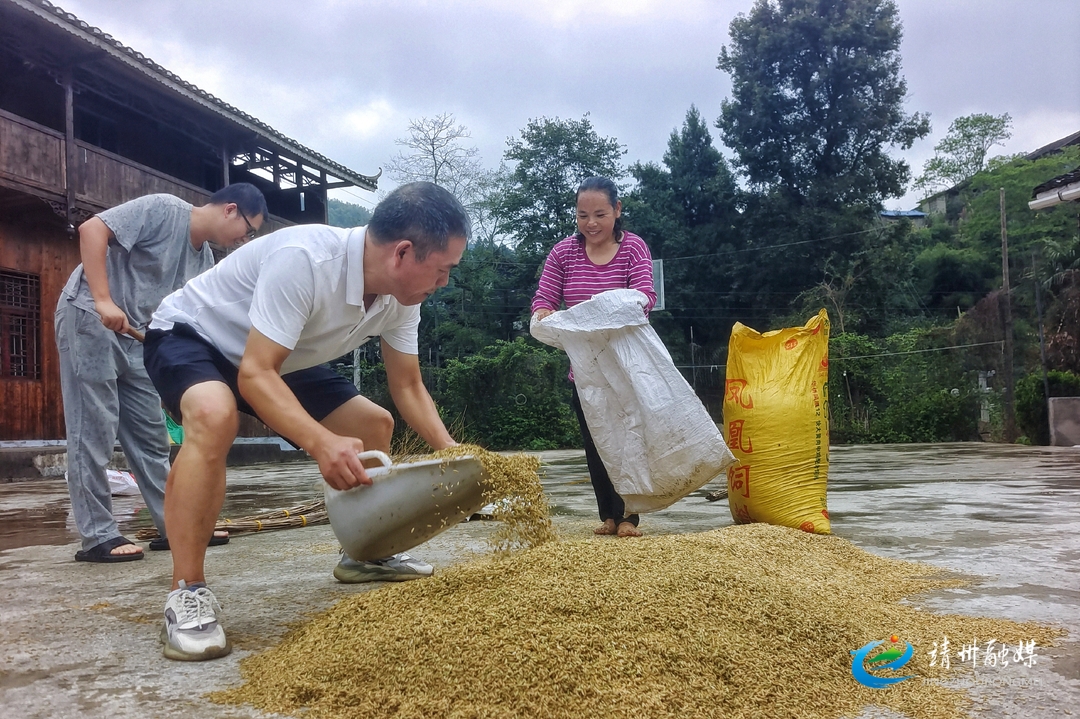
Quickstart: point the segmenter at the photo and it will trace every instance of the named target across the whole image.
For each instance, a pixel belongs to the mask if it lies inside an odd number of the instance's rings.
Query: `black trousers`
[[[580,425],[590,477],[598,505],[599,516],[602,521],[613,520],[617,526],[623,522],[629,522],[636,527],[639,522],[639,516],[635,514],[624,516],[625,505],[623,500],[616,491],[611,481],[607,470],[597,451],[586,421],[575,385],[572,390],[572,405]]]

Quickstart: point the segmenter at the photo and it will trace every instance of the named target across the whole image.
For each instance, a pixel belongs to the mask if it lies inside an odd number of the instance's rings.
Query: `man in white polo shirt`
[[[249,243],[165,299],[153,316],[145,343],[145,365],[168,410],[183,422],[185,440],[170,473],[165,495],[165,521],[172,549],[173,583],[165,608],[165,657],[196,661],[223,656],[232,649],[217,618],[217,602],[205,583],[203,566],[206,548],[225,497],[225,458],[238,430],[238,411],[254,415],[316,459],[324,479],[338,490],[371,483],[356,454],[367,449],[389,450],[394,421],[391,413],[359,394],[352,384],[322,364],[349,352],[372,337],[379,336],[391,396],[403,419],[435,450],[455,445],[421,379],[417,341],[421,302],[448,281],[450,270],[459,263],[469,234],[469,220],[462,206],[447,190],[423,181],[400,186],[378,204],[367,228],[342,229],[319,225],[292,226]],[[355,562],[344,555],[334,574],[342,581],[396,580],[431,574],[430,566],[401,555],[378,562]]]

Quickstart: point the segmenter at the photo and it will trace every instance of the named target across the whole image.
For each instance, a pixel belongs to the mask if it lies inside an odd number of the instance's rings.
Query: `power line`
[[[907,351],[848,357],[834,358],[829,359],[829,363],[844,360],[871,358],[901,355],[948,350],[953,349],[989,345],[1002,344],[1003,341],[988,342],[960,345],[946,347]],[[724,368],[726,366],[719,364],[696,364],[692,365],[676,365],[677,369],[707,369],[714,371]]]
[[[739,249],[732,249],[720,252],[691,256],[686,256],[667,258],[662,258],[665,262],[671,261],[706,258],[729,254],[777,249],[823,241],[827,240],[859,235],[877,231],[877,228],[872,228],[865,230],[857,231],[793,242],[759,247],[750,247]]]
[[[678,289],[678,293],[686,295],[717,295],[724,296],[736,294],[742,296],[776,296],[795,297],[806,294],[815,288],[811,286],[810,290],[806,290],[795,292],[771,291],[760,291],[752,289],[745,289],[722,291]],[[926,291],[922,294],[936,296],[944,296],[968,294],[976,294],[983,291],[973,290],[944,290]],[[954,312],[955,307],[942,308]]]
[[[370,200],[354,193],[345,188],[336,188],[339,190],[357,199],[373,208],[376,205]]]
[[[893,352],[868,355],[845,357],[830,358],[829,362],[834,362],[848,360],[904,355],[919,353],[942,351],[953,349],[1003,344],[1003,341],[996,341],[958,345],[945,347],[924,349],[899,352]]]
[[[757,252],[782,248],[865,234],[878,231],[878,227],[869,229],[793,242],[773,245],[750,247],[738,249],[730,249],[718,252],[691,256],[686,256],[658,258],[665,262],[686,260],[720,256],[744,252]],[[511,262],[501,260],[496,262],[500,264],[519,266],[534,266],[530,263]],[[462,264],[485,262],[482,260],[474,260],[470,258],[462,258]]]

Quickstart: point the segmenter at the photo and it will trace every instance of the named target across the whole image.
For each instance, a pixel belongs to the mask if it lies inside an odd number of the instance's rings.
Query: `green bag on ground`
[[[162,410],[166,423],[167,429],[170,439],[170,444],[182,444],[184,439],[184,432],[182,426],[175,423],[171,417],[163,410]]]

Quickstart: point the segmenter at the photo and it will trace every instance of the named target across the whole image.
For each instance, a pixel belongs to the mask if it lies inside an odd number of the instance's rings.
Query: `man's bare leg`
[[[235,400],[229,387],[220,381],[210,381],[191,386],[181,398],[181,412],[183,416],[184,441],[169,474],[165,499],[165,522],[172,552],[174,590],[182,579],[189,585],[198,582],[205,582],[204,565],[205,553],[224,500],[225,492],[226,456],[238,432],[239,418]]]
[[[332,432],[341,436],[358,438],[363,442],[366,450],[376,450],[389,453],[394,426],[394,419],[388,411],[363,396],[356,396],[332,412],[322,420],[321,424]]]

